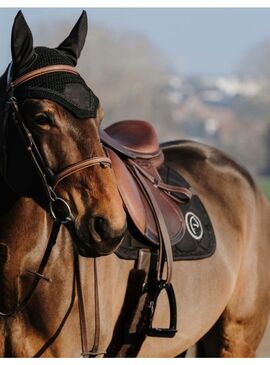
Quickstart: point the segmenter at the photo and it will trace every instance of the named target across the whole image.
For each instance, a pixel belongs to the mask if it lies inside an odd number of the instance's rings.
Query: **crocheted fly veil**
[[[19,23],[19,26],[13,28],[13,34],[17,27],[19,32],[14,38],[12,47],[13,65],[13,79],[32,71],[39,69],[46,66],[57,65],[63,65],[76,66],[79,57],[84,44],[87,31],[87,17],[84,11],[68,37],[56,48],[37,47],[33,48],[32,35],[30,30],[27,25],[21,12],[17,16],[15,23]],[[20,100],[28,98],[48,99],[57,102],[73,114],[76,118],[82,118],[95,117],[99,103],[98,99],[82,78],[78,75],[65,72],[56,72],[42,75],[32,79],[25,83],[15,89],[15,96]],[[23,27],[28,32],[21,32],[19,28]]]

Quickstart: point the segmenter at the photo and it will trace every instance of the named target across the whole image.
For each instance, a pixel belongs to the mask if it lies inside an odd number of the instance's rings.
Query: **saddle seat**
[[[158,169],[163,164],[164,160],[163,152],[160,147],[156,131],[152,125],[148,121],[134,120],[122,120],[111,125],[104,130],[100,130],[101,139],[108,145],[123,156],[133,159],[150,160],[154,167]]]
[[[119,191],[123,201],[125,208],[128,213],[130,218],[140,235],[149,242],[155,245],[160,245],[160,230],[168,232],[169,239],[172,244],[176,244],[180,240],[184,233],[185,229],[184,219],[179,204],[179,200],[175,200],[172,192],[181,194],[184,199],[187,189],[167,185],[163,183],[158,171],[164,161],[163,153],[159,145],[157,134],[153,126],[149,122],[135,120],[119,121],[100,132],[101,139],[112,162],[112,167],[114,171]]]
[[[152,155],[153,156],[160,154],[160,149],[156,131],[152,125],[148,122],[139,120],[125,120],[117,122],[106,128],[106,132],[121,145],[125,146],[126,148],[135,153]]]

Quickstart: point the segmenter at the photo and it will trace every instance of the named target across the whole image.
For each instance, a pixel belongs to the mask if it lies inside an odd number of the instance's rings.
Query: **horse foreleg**
[[[4,324],[0,322],[0,358],[5,356],[5,333]]]
[[[176,356],[174,357],[177,358],[185,358],[187,353],[187,350],[183,352]]]
[[[269,296],[267,288],[265,286],[267,271],[262,269],[263,273],[266,273],[264,278],[259,277],[258,281],[255,280],[256,276],[250,278],[245,274],[246,282],[236,287],[234,294],[220,318],[215,324],[204,336],[197,344],[197,357],[229,357],[242,358],[255,357],[257,348],[263,336],[268,319],[269,313]],[[250,270],[252,276],[255,270]],[[262,258],[259,263],[262,264]]]
[[[228,322],[224,321],[224,314],[205,336],[197,343],[196,348],[196,357],[224,357],[247,358],[256,356],[255,350],[252,346],[252,344],[248,342],[245,336],[246,334],[246,325],[243,323],[239,323],[232,321]]]

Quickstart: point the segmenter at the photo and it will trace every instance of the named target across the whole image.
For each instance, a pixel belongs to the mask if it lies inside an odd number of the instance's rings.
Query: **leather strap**
[[[73,164],[62,170],[58,172],[55,176],[55,180],[53,188],[55,189],[59,182],[64,179],[71,175],[87,168],[95,165],[99,165],[103,167],[109,167],[111,166],[111,162],[110,158],[101,156],[103,157],[95,157],[83,160]]]
[[[148,173],[147,172],[146,170],[139,166],[139,165],[136,161],[132,161],[133,166],[135,164],[137,169],[139,170],[141,174],[147,178],[153,185],[167,193],[171,198],[181,203],[187,203],[191,199],[193,194],[191,190],[187,188],[171,185],[163,183],[161,179],[157,180],[155,177]],[[173,195],[169,193],[177,193],[182,195],[182,197],[177,198]]]
[[[75,75],[79,75],[78,71],[73,67],[68,65],[53,65],[49,66],[43,67],[42,68],[35,70],[29,72],[16,79],[9,84],[11,88],[17,87],[18,86],[34,78],[41,76],[45,74],[57,72],[71,73]]]
[[[145,182],[143,177],[141,177],[141,172],[138,168],[137,164],[133,161],[129,159],[129,163],[132,168],[134,175],[141,187],[147,199],[155,220],[160,241],[159,251],[158,270],[158,280],[162,280],[163,272],[165,261],[167,261],[167,270],[166,277],[165,281],[167,284],[171,282],[172,274],[173,258],[170,238],[166,224],[162,213],[158,204],[157,203],[155,198],[147,184]]]
[[[94,296],[95,306],[94,304],[95,312],[95,331],[93,344],[91,350],[90,350],[88,338],[87,323],[82,287],[81,282],[80,267],[78,255],[74,253],[74,259],[75,265],[74,266],[76,282],[78,301],[79,314],[80,326],[81,338],[82,354],[81,354],[83,358],[93,358],[106,353],[98,351],[99,346],[100,334],[100,310],[99,301],[98,282],[98,278],[97,265],[96,258],[93,258],[93,265],[94,271],[93,275],[94,281]]]
[[[73,275],[72,286],[70,302],[66,312],[60,324],[54,333],[33,357],[33,358],[37,358],[41,357],[44,353],[54,342],[60,334],[70,314],[74,304],[76,295],[76,285],[75,270],[75,257],[76,253],[74,251]]]
[[[100,309],[99,300],[98,279],[97,260],[98,259],[94,258],[94,290],[95,310],[95,332],[93,345],[88,357],[96,357],[99,355],[105,354],[107,352],[101,352],[98,350],[99,346],[100,336]]]
[[[81,341],[82,353],[82,357],[89,357],[84,355],[88,352],[88,337],[86,321],[85,307],[84,304],[82,288],[81,282],[81,278],[78,254],[74,254],[75,265],[74,266],[76,282],[78,301],[79,317],[80,323]]]

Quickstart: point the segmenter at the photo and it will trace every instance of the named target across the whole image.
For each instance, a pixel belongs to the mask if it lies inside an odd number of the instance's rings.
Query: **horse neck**
[[[6,213],[11,209],[14,204],[19,198],[17,194],[10,189],[0,174],[0,203],[1,201],[0,208],[0,216],[4,215]]]
[[[0,305],[3,306],[2,299],[9,303],[5,305],[9,306],[11,301],[13,306],[18,299],[19,293],[21,290],[21,281],[28,269],[37,269],[48,240],[51,223],[47,217],[47,213],[31,199],[17,196],[0,180],[0,199],[1,203],[0,216],[0,282],[1,294]]]

